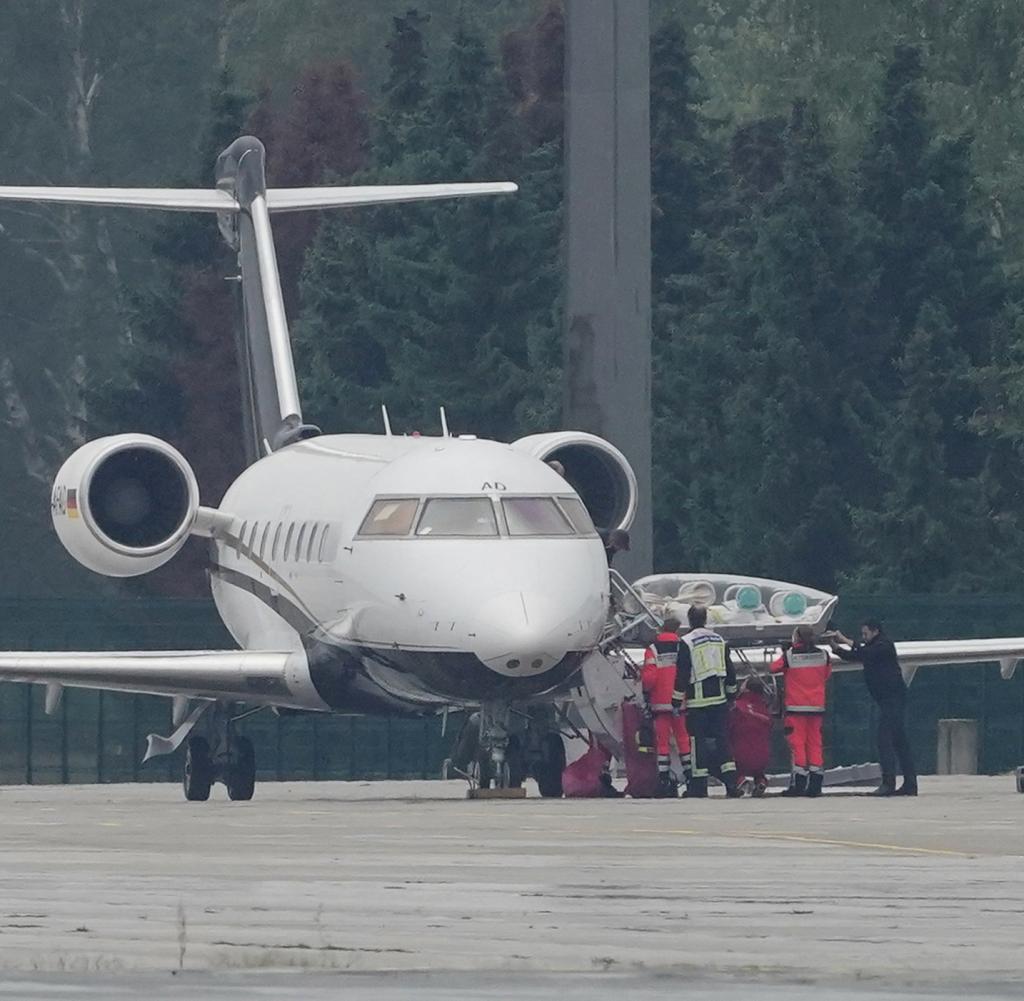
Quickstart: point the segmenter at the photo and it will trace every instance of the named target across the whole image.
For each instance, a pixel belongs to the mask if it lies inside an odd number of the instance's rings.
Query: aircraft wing
[[[952,665],[996,662],[1000,664],[1002,674],[1007,679],[1012,676],[1018,662],[1024,659],[1024,637],[1008,637],[964,640],[910,641],[895,643],[898,657],[905,671],[924,666]]]
[[[1009,637],[961,640],[909,641],[895,643],[899,661],[908,682],[920,667],[931,666],[950,666],[974,664],[999,663],[1002,677],[1007,680],[1012,679],[1018,663],[1024,659],[1024,637]],[[833,670],[842,671],[861,670],[859,661],[844,661],[833,657]]]
[[[34,652],[0,652],[0,681],[28,682],[56,686],[111,690],[135,693],[244,702],[263,705],[286,704],[293,700],[287,682],[287,671],[295,656],[286,651],[230,651]]]

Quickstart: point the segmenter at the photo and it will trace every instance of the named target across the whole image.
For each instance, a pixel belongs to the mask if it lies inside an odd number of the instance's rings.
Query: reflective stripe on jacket
[[[785,713],[806,714],[820,714],[825,712],[827,682],[831,674],[829,653],[815,646],[807,648],[795,645],[788,651],[783,651],[770,666],[772,673],[782,673],[785,681]]]
[[[646,649],[641,678],[642,688],[653,712],[672,711],[672,700],[676,682],[679,639],[676,633],[663,632],[658,634],[654,643]]]
[[[717,633],[710,629],[703,627],[690,631],[681,638],[676,679],[676,690],[673,694],[673,701],[681,703],[684,698],[688,709],[698,709],[721,705],[736,695],[737,689],[735,675],[724,639]]]

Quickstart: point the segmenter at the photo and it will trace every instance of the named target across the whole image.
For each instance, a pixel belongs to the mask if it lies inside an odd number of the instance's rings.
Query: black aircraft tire
[[[255,787],[255,756],[254,747],[251,740],[245,737],[237,737],[233,742],[232,762],[227,773],[226,784],[229,798],[233,801],[247,801],[253,798]]]
[[[201,737],[192,737],[187,741],[184,766],[183,785],[186,801],[205,801],[209,799],[213,778],[213,768],[207,739]]]
[[[506,760],[508,767],[508,788],[520,788],[526,777],[527,767],[524,753],[518,736],[512,735],[509,739],[506,751]]]
[[[451,756],[452,765],[462,773],[469,772],[471,764],[478,756],[480,752],[480,715],[478,712],[468,715],[456,741]]]
[[[541,796],[545,798],[559,798],[563,795],[562,780],[562,774],[566,766],[566,759],[564,743],[559,733],[550,733],[545,735],[544,742],[544,757],[535,767],[535,778]]]

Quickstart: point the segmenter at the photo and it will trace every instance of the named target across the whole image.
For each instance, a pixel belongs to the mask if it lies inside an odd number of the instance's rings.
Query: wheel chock
[[[476,800],[516,800],[526,798],[526,789],[521,787],[519,788],[493,789],[472,788],[467,790],[467,799]]]

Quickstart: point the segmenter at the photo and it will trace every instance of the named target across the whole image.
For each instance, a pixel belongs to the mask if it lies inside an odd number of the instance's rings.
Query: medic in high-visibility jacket
[[[784,703],[785,709],[784,731],[791,750],[793,766],[791,785],[782,795],[818,797],[822,791],[824,766],[822,728],[826,704],[826,690],[831,671],[830,655],[815,645],[812,627],[801,625],[794,630],[792,646],[780,654],[771,665],[771,672],[783,674],[785,691]]]
[[[690,739],[683,713],[671,705],[675,688],[680,624],[677,619],[668,617],[654,642],[646,649],[641,677],[642,689],[653,718],[659,776],[658,797],[673,797],[679,792],[671,774],[671,740],[674,739],[686,782],[690,772]]]

